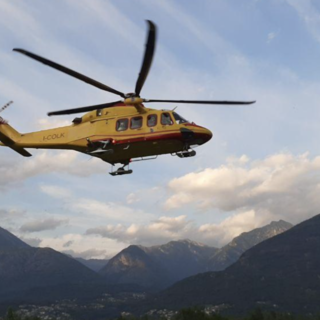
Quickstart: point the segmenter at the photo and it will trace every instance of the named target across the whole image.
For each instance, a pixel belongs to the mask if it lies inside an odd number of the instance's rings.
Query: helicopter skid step
[[[177,152],[176,155],[181,158],[187,158],[192,157],[196,155],[196,151],[192,150],[191,151],[187,151]]]
[[[113,176],[123,175],[128,174],[132,174],[133,170],[129,169],[130,170],[126,170],[122,168],[120,168],[116,171],[108,173]]]
[[[106,149],[99,148],[97,149],[88,153],[93,154],[112,154],[115,152],[111,149],[105,150]]]

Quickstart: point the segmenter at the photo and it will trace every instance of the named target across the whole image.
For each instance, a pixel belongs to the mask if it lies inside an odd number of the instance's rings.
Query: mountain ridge
[[[228,307],[229,312],[240,314],[257,307],[284,312],[311,313],[318,313],[318,304],[320,297],[320,283],[319,279],[320,261],[320,214],[308,220],[303,222],[287,231],[260,243],[245,252],[238,261],[222,271],[204,273],[187,278],[175,284],[158,295],[148,307],[157,308],[180,308],[193,305],[224,305]]]
[[[244,233],[235,238],[227,245],[220,249],[187,239],[171,241],[165,244],[148,247],[139,245],[131,245],[120,252],[111,259],[106,266],[99,271],[99,274],[103,276],[107,283],[117,284],[130,283],[143,285],[149,288],[162,289],[182,279],[193,275],[211,270],[220,270],[225,268],[237,260],[244,251],[262,241],[276,234],[286,231],[293,226],[289,223],[281,220],[279,221],[274,221],[267,225]],[[139,253],[134,257],[134,252]]]
[[[219,271],[223,270],[238,260],[242,253],[246,251],[259,243],[288,230],[294,226],[292,224],[283,220],[273,221],[267,225],[262,227],[256,228],[250,231],[241,233],[240,235],[232,239],[229,243],[218,250],[210,259],[208,263],[208,271]]]

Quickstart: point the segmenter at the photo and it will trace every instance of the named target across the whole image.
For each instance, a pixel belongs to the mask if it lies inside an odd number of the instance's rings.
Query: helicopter
[[[156,25],[152,21],[147,20],[148,30],[143,59],[134,92],[126,94],[57,63],[25,50],[16,48],[12,50],[46,65],[93,86],[121,97],[119,100],[102,104],[57,111],[49,112],[48,116],[76,114],[87,112],[83,116],[75,118],[70,126],[60,127],[47,130],[21,134],[9,125],[7,121],[0,117],[0,145],[9,147],[23,156],[30,158],[31,154],[24,148],[47,149],[61,149],[74,150],[95,157],[99,158],[113,166],[117,164],[123,165],[115,171],[111,170],[110,174],[114,176],[133,173],[129,168],[130,162],[137,161],[155,159],[158,155],[169,154],[184,158],[192,157],[197,154],[193,148],[207,142],[213,137],[210,130],[185,119],[173,110],[147,108],[144,104],[155,103],[171,103],[221,105],[242,105],[251,104],[256,101],[230,101],[147,99],[139,97],[152,63],[155,50],[157,35]],[[5,105],[0,112],[9,106]]]

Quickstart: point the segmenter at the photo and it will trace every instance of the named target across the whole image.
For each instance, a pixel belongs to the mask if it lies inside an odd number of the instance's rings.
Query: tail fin
[[[29,152],[24,149],[23,148],[16,145],[16,141],[21,137],[21,134],[14,129],[1,117],[0,118],[0,141],[6,146],[12,149],[17,152],[23,156],[28,157],[32,156]]]

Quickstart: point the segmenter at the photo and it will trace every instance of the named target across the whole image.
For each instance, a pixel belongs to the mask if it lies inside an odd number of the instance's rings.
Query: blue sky
[[[115,97],[11,51],[16,47],[26,49],[65,65],[124,92],[132,92],[141,64],[146,34],[146,18],[158,25],[158,43],[152,68],[142,93],[145,98],[258,100],[254,106],[203,106],[179,105],[178,112],[186,118],[210,129],[214,136],[210,142],[197,149],[197,156],[188,160],[164,155],[153,161],[133,164],[134,175],[115,178],[108,175],[109,165],[98,160],[71,152],[30,150],[34,157],[25,159],[5,148],[0,149],[0,209],[1,225],[34,245],[47,246],[85,257],[107,257],[131,243],[148,245],[164,243],[169,240],[187,238],[219,247],[240,233],[279,219],[295,223],[319,213],[318,189],[320,185],[319,135],[320,109],[319,105],[320,77],[320,6],[316,1],[274,0],[149,1],[143,0],[123,1],[104,1],[94,0],[54,2],[35,1],[27,3],[18,1],[0,1],[0,103],[4,104],[10,100],[15,102],[3,115],[20,133],[69,124],[73,116],[46,118],[49,111],[114,101]],[[154,108],[172,108],[176,105],[161,105]]]

